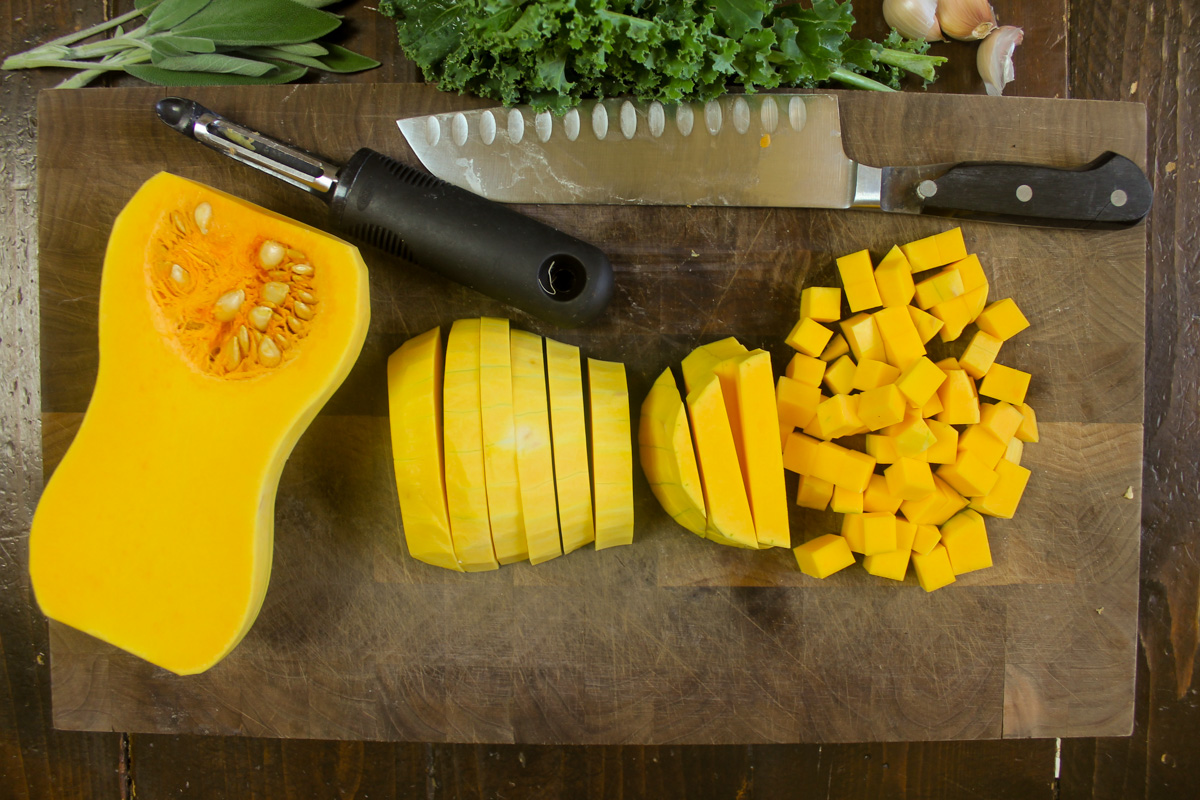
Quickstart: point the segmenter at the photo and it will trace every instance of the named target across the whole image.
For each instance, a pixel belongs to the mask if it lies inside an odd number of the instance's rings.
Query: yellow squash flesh
[[[295,443],[349,371],[365,339],[369,314],[367,269],[356,248],[329,235],[211,188],[162,172],[144,184],[119,215],[110,236],[102,274],[99,322],[99,370],[94,391],[79,432],[45,488],[30,533],[30,570],[36,598],[45,614],[178,674],[193,674],[209,669],[237,645],[257,617],[268,583],[272,553],[275,494],[281,470]]]

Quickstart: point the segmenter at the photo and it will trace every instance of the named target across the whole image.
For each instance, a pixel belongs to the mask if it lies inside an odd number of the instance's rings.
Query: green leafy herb
[[[509,105],[520,103],[561,112],[587,98],[627,95],[666,102],[711,99],[738,85],[746,92],[781,87],[812,87],[834,83],[884,91],[899,89],[904,72],[916,73],[928,83],[945,59],[926,55],[927,44],[905,42],[894,34],[881,43],[850,38],[854,20],[851,3],[840,0],[813,0],[805,4],[767,0],[412,0],[381,0],[379,10],[396,21],[399,43],[428,79],[443,89],[488,97]]]
[[[123,71],[148,82],[163,85],[267,84],[292,82],[304,76],[310,68],[333,72],[355,72],[379,66],[379,62],[336,45],[315,42],[341,25],[341,17],[319,9],[337,0],[136,0],[134,10],[108,21],[7,58],[0,66],[5,70],[44,67],[60,67],[80,70],[59,85],[66,88],[83,86],[106,72]],[[126,32],[126,25],[142,20],[140,26]],[[111,37],[86,41],[111,30]]]

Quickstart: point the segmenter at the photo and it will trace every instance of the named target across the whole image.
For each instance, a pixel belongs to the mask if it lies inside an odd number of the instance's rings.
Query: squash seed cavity
[[[248,379],[269,374],[295,359],[304,348],[297,346],[311,333],[321,300],[317,272],[308,254],[291,244],[229,225],[219,226],[219,212],[208,201],[178,207],[161,217],[148,245],[146,274],[156,311],[157,326],[170,348],[199,371],[221,379]]]

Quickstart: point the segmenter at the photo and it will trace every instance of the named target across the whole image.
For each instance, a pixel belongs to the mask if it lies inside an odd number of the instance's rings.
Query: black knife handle
[[[923,181],[914,189],[922,199],[920,210],[925,214],[1041,226],[1100,229],[1119,229],[1136,224],[1148,214],[1152,201],[1152,187],[1142,170],[1127,157],[1108,152],[1079,169],[1063,169],[1011,163],[971,162],[958,164],[934,179]]]
[[[613,293],[613,273],[608,257],[598,248],[511,209],[450,184],[365,147],[340,170],[330,205],[336,225],[350,236],[422,266],[561,327],[578,327],[603,312]]]

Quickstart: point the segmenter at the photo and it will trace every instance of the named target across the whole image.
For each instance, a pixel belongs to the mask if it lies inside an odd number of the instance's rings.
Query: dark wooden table
[[[1155,209],[1148,227],[1145,444],[1142,560],[1135,726],[1131,738],[729,747],[553,747],[398,744],[59,732],[51,728],[47,624],[29,594],[25,535],[42,483],[36,220],[36,93],[61,79],[50,72],[0,74],[0,442],[0,785],[0,798],[147,797],[531,797],[535,796],[736,797],[817,796],[836,797],[1200,797],[1200,680],[1195,676],[1200,598],[1197,402],[1199,328],[1193,308],[1200,248],[1200,164],[1195,157],[1200,121],[1195,0],[1164,4],[1072,1],[1066,37],[1061,20],[1047,19],[1046,4],[996,2],[1003,20],[1028,27],[1012,90],[1020,94],[1145,101],[1151,135],[1147,163],[1156,188]],[[93,0],[68,5],[30,0],[0,0],[0,53],[9,53],[119,13],[131,3]],[[386,66],[352,80],[387,82],[419,80],[415,70],[398,55],[391,26],[363,4],[347,4],[352,47],[381,58]],[[947,73],[942,88],[979,90],[969,68]],[[863,29],[878,31],[873,4],[862,4]],[[952,45],[946,51],[965,56],[967,46]]]

